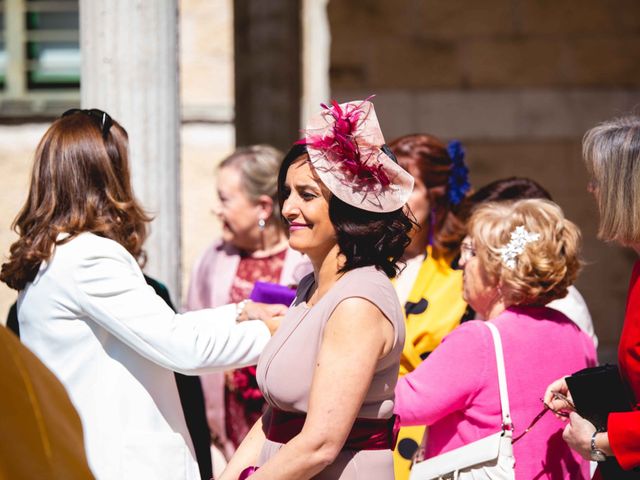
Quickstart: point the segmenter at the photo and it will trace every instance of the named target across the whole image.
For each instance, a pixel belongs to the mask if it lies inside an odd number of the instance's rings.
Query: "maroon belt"
[[[394,450],[399,428],[399,417],[395,415],[388,419],[376,419],[356,418],[349,434],[343,447],[344,450]],[[266,436],[269,440],[280,443],[286,443],[300,433],[306,419],[306,414],[289,412],[272,408],[272,415],[266,431]]]
[[[342,450],[394,450],[400,425],[398,416],[394,415],[388,419],[376,419],[356,418]],[[266,430],[266,438],[277,443],[287,443],[300,433],[306,419],[306,414],[289,412],[272,408],[272,414]],[[240,473],[239,480],[244,480],[257,471],[259,467],[249,466]]]

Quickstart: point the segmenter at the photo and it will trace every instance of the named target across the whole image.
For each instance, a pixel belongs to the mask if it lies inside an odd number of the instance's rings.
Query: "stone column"
[[[24,4],[25,0],[8,0],[4,2],[5,5],[4,16],[5,39],[10,39],[9,41],[5,40],[6,55],[13,60],[8,63],[8,68],[6,72],[6,92],[10,98],[19,98],[24,95],[26,88],[24,80],[25,62],[25,58],[24,51],[26,43],[26,34],[24,26],[25,21],[24,12]]]
[[[236,144],[240,146],[257,143],[268,143],[285,150],[298,138],[300,125],[301,75],[301,35],[300,16],[301,0],[234,0],[235,95]]]
[[[83,108],[100,108],[108,112],[128,131],[130,143],[130,157],[134,189],[139,200],[154,217],[151,227],[151,234],[145,246],[148,256],[148,262],[145,271],[167,285],[175,302],[181,298],[180,285],[180,257],[181,249],[180,226],[179,102],[178,85],[178,13],[177,0],[112,0],[106,1],[80,0],[80,36],[82,63],[81,78],[81,101]]]
[[[329,73],[331,36],[327,10],[328,0],[302,0],[302,34],[303,38],[302,59],[302,90],[301,123],[300,128],[304,128],[308,118],[319,111],[321,103],[329,102],[331,95]]]

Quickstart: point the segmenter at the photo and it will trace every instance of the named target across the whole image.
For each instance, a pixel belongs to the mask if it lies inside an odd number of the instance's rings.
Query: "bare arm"
[[[339,304],[326,325],[311,388],[308,412],[302,431],[280,449],[276,455],[272,458],[252,476],[252,480],[274,479],[283,480],[300,480],[312,478],[335,460],[345,442],[371,383],[378,359],[388,353],[393,346],[394,336],[393,326],[373,304],[361,298],[349,298]]]
[[[270,414],[270,410],[266,410],[268,411],[255,423],[238,448],[220,476],[215,478],[218,480],[237,480],[240,474],[246,467],[256,465],[262,447],[265,441],[265,435],[263,431],[263,422],[268,422],[268,417]]]

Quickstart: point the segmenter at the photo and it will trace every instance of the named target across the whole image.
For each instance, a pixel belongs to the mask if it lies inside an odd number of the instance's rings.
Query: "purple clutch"
[[[282,304],[290,306],[294,299],[297,292],[293,289],[279,284],[257,281],[249,297],[249,299],[255,302],[270,304]]]

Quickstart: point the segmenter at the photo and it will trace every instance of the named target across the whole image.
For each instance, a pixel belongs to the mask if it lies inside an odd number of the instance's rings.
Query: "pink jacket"
[[[479,320],[463,324],[446,337],[430,356],[411,373],[399,379],[396,388],[395,412],[400,416],[402,425],[428,425],[427,458],[459,447],[496,432],[500,429],[501,419],[496,362],[490,330]],[[503,342],[508,392],[515,431],[514,437],[523,431],[543,408],[541,400],[547,385],[559,377],[597,363],[594,345],[590,338],[561,313],[544,307],[511,307],[492,321],[498,328]],[[514,447],[516,463],[516,479],[589,479],[589,465],[562,440],[563,423],[548,412]]]
[[[240,260],[240,251],[230,244],[222,241],[218,241],[208,247],[196,262],[193,269],[185,306],[185,311],[196,310],[224,305],[230,303],[229,294]],[[225,433],[224,408],[224,373],[214,373],[201,376],[202,385],[205,396],[205,403],[207,418],[211,431],[218,436],[227,447],[226,455],[230,455],[232,450],[228,444]],[[288,249],[280,279],[281,285],[296,285],[312,268],[307,257],[292,249]]]

